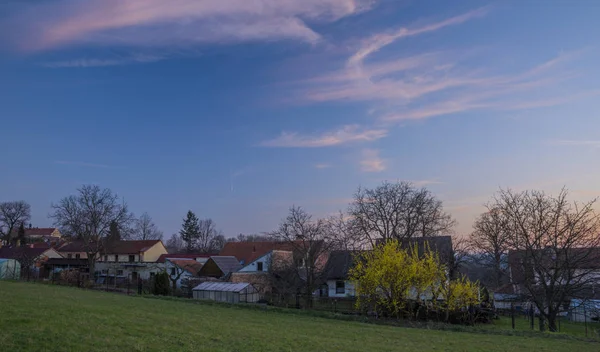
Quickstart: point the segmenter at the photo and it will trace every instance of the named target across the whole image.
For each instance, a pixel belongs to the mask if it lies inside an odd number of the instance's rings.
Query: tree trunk
[[[552,310],[549,310],[549,312],[547,316],[548,323],[548,327],[549,331],[553,332],[557,332],[558,331],[557,326],[557,312]]]
[[[88,253],[88,259],[89,277],[89,281],[90,281],[94,282],[95,274],[95,260],[93,256],[90,256]],[[107,278],[105,279],[108,279],[108,275]]]

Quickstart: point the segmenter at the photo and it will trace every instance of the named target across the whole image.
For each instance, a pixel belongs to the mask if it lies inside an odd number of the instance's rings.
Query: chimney
[[[32,229],[32,225],[33,224],[29,223],[29,229]]]

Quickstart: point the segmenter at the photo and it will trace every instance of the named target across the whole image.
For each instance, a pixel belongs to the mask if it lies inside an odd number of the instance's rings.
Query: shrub
[[[171,288],[169,276],[166,272],[160,272],[155,275],[153,280],[152,289],[152,294],[157,295],[169,295],[170,293]]]

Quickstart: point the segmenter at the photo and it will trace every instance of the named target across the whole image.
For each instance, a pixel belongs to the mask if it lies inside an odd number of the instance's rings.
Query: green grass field
[[[255,310],[206,304],[196,304],[173,300],[148,299],[65,287],[0,281],[0,351],[513,351],[600,351],[600,344],[575,340],[540,337],[505,336],[499,335],[401,328],[313,317],[307,315]]]

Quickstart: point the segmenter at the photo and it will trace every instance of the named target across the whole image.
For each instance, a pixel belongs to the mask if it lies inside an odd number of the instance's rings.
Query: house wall
[[[355,287],[354,283],[348,280],[344,280],[345,284],[345,290],[343,294],[339,293],[336,292],[336,282],[339,280],[329,280],[327,281],[328,291],[328,296],[331,297],[353,297],[356,295],[355,291]]]
[[[184,270],[180,277],[176,281],[176,288],[181,290],[182,286],[182,281],[186,280],[187,279],[195,277],[194,275]],[[177,272],[178,274],[182,269],[179,267],[170,262],[170,261],[166,260],[164,264],[164,267],[168,275],[171,276],[171,271],[173,267],[177,270],[175,276],[174,274],[173,278],[177,276]],[[172,281],[171,283],[171,288],[172,286]]]
[[[257,269],[259,261],[261,264],[262,262],[262,271],[264,272],[268,272],[272,257],[272,252],[270,252],[258,258],[241,269],[237,272],[259,272]]]
[[[156,262],[161,255],[166,254],[168,253],[166,249],[162,243],[162,241],[160,241],[144,252],[142,255],[141,261],[146,262]]]
[[[118,256],[118,262],[122,262],[124,263],[129,262],[129,255],[131,254],[117,254],[119,255],[112,254],[108,254],[106,255],[101,255],[99,259],[99,261],[105,262],[116,262],[115,257]],[[134,255],[134,262],[140,262],[140,255],[138,254],[132,254],[130,255]],[[106,261],[105,259],[106,256]]]
[[[208,260],[204,265],[200,271],[200,276],[205,276],[218,278],[224,275],[223,274],[223,273],[216,263],[212,260]]]
[[[118,276],[125,276],[131,278],[132,273],[136,272],[139,278],[143,280],[150,280],[152,273],[156,274],[165,270],[165,263],[158,264],[152,263],[141,263],[140,266],[131,267],[126,265],[126,263],[106,262],[97,262],[95,268],[99,272],[102,274],[104,270],[108,270],[108,275],[113,276],[120,270],[123,272]]]
[[[67,252],[61,251],[60,254],[63,258],[73,258],[73,259],[77,258],[77,254],[79,254],[79,258],[82,259],[87,259],[88,257],[86,252]],[[72,256],[69,256],[70,255]]]

